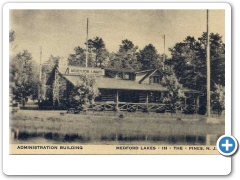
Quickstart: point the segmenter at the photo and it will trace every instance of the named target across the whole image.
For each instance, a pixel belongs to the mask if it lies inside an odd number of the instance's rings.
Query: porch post
[[[118,108],[119,96],[118,95],[118,91],[117,89],[116,96],[116,108]]]
[[[185,107],[186,105],[186,101],[187,99],[185,95],[185,97]]]
[[[198,111],[199,107],[199,96],[197,96],[196,101],[196,113]]]
[[[148,93],[147,91],[146,102],[147,108],[148,110]]]
[[[163,102],[163,90],[162,92],[161,90],[160,95],[161,102]]]

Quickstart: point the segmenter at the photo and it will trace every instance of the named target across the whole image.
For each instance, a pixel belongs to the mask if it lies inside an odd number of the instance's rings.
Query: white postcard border
[[[16,3],[11,4],[5,4],[3,8],[3,136],[3,173],[10,175],[82,175],[165,175],[169,174],[174,175],[196,175],[200,174],[211,175],[226,175],[231,172],[231,158],[227,158],[220,155],[9,155],[9,107],[4,104],[8,104],[9,71],[9,45],[8,37],[9,31],[9,18],[8,9],[53,9],[57,8],[62,9],[147,9],[207,9],[225,9],[226,11],[225,37],[226,47],[226,93],[226,115],[225,128],[226,134],[231,134],[231,8],[229,4],[225,3],[191,3],[180,3],[176,4],[168,3],[164,4],[156,3],[111,3],[81,3],[81,5],[72,3],[67,4],[65,3],[58,4],[48,3],[26,3],[22,4]],[[205,163],[205,167],[201,165]]]

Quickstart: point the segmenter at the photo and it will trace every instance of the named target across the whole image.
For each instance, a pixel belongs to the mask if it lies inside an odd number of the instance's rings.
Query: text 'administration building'
[[[148,104],[151,108],[156,108],[164,104],[163,100],[168,91],[167,87],[163,85],[164,74],[160,70],[156,69],[148,70],[131,70],[121,69],[121,70],[110,68],[101,69],[99,68],[90,68],[70,66],[65,68],[54,68],[51,73],[49,78],[46,84],[48,88],[45,95],[47,100],[54,106],[63,106],[70,100],[71,96],[71,92],[74,87],[78,85],[80,80],[79,75],[83,74],[92,75],[96,77],[97,86],[99,90],[100,94],[95,100],[96,103],[102,103],[117,104],[120,108],[127,104],[134,105]],[[196,105],[196,109],[199,105],[199,92],[194,90],[187,89],[183,89],[183,91],[187,96],[184,103],[192,104]]]

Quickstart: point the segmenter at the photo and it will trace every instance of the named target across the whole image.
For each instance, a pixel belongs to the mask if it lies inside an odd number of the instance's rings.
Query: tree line
[[[88,46],[88,67],[92,67],[124,69],[138,70],[149,69],[162,69],[167,66],[171,71],[170,73],[172,77],[171,81],[179,83],[184,87],[198,90],[206,94],[206,33],[204,32],[201,37],[196,38],[188,35],[182,42],[178,42],[174,46],[169,48],[172,57],[168,57],[163,54],[159,54],[153,44],[146,45],[143,49],[139,49],[131,40],[127,39],[122,40],[117,52],[109,52],[106,47],[104,40],[100,37],[96,37],[88,40],[87,44]],[[43,77],[39,82],[39,77],[38,64],[33,59],[31,54],[28,50],[24,50],[16,54],[10,56],[10,89],[15,99],[24,99],[31,94],[33,98],[38,98],[38,88],[48,77],[52,69],[57,66],[62,59],[58,56],[50,56],[46,64],[42,66]],[[211,33],[210,36],[211,68],[211,88],[213,101],[219,101],[223,107],[225,92],[224,88],[225,84],[225,45],[222,41],[222,37],[218,34]],[[68,59],[68,65],[84,67],[86,66],[86,49],[80,46],[74,47],[74,53],[69,54]],[[9,31],[9,36],[10,48],[17,37],[15,31]],[[163,61],[164,55],[165,57],[165,61]]]
[[[39,78],[39,67],[37,63],[33,61],[33,59],[32,55],[29,51],[25,49],[20,52],[16,54],[12,54],[11,52],[13,47],[13,43],[16,37],[16,35],[14,31],[10,31],[9,34],[10,51],[9,74],[10,94],[12,94],[12,99],[20,101],[22,103],[23,107],[28,100],[27,97],[31,95],[32,99],[37,99],[38,93],[38,87],[40,83]]]
[[[203,32],[202,36],[196,39],[191,36],[187,36],[182,42],[176,43],[174,47],[169,48],[172,57],[168,59],[165,63],[173,68],[175,74],[180,84],[181,84],[185,87],[200,91],[204,94],[202,95],[203,105],[206,101],[207,77],[206,52],[207,40],[207,33]],[[211,91],[211,100],[212,108],[221,111],[225,109],[225,45],[222,40],[222,36],[217,33],[210,33],[209,39],[210,43],[210,67],[211,71],[210,75]]]
[[[158,54],[156,48],[151,44],[147,45],[140,51],[137,45],[136,47],[133,42],[127,39],[123,40],[119,46],[119,50],[116,53],[112,52],[110,53],[106,48],[105,43],[102,38],[98,37],[92,38],[94,39],[89,39],[87,43],[88,47],[88,51],[82,47],[78,46],[74,48],[74,53],[69,55],[68,61],[68,65],[73,66],[77,66],[86,67],[86,51],[88,55],[87,63],[88,61],[88,67],[107,67],[119,69],[133,69],[131,70],[148,69],[159,68],[163,65],[163,61],[162,57],[163,55]]]

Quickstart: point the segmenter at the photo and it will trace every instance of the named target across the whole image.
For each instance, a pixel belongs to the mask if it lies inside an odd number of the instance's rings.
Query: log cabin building
[[[155,110],[160,107],[164,105],[164,98],[168,92],[167,88],[164,84],[164,79],[167,74],[162,72],[158,69],[144,70],[134,70],[107,68],[103,69],[97,68],[90,68],[69,66],[65,68],[60,68],[54,67],[49,77],[46,82],[46,89],[45,98],[51,106],[56,107],[66,107],[66,103],[68,105],[71,98],[71,92],[74,87],[78,85],[80,80],[79,75],[81,74],[85,74],[96,77],[97,86],[100,93],[100,95],[93,100],[96,105],[106,105],[110,108],[116,106],[121,110],[126,110],[130,108],[134,108],[138,110],[146,106],[151,109]],[[199,105],[199,96],[201,92],[185,88],[184,87],[183,91],[188,98],[183,99],[183,104],[194,104],[198,109]]]

